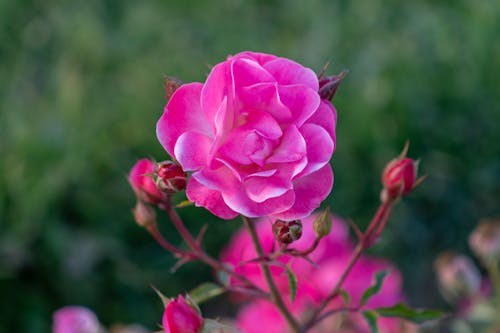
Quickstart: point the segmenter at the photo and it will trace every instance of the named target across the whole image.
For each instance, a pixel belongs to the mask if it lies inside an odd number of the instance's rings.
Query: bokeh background
[[[168,158],[155,138],[155,124],[164,107],[164,75],[172,75],[185,82],[205,80],[210,66],[243,49],[266,52],[291,58],[318,71],[330,60],[329,74],[351,69],[333,101],[339,111],[338,147],[332,161],[337,181],[327,203],[335,213],[365,225],[376,207],[380,188],[379,174],[386,161],[398,154],[408,138],[411,143],[409,156],[421,159],[421,172],[429,176],[423,186],[398,206],[382,242],[370,252],[394,260],[404,274],[406,292],[411,305],[447,308],[435,285],[431,264],[438,253],[448,247],[468,254],[467,236],[481,217],[500,215],[500,79],[500,2],[493,0],[417,1],[301,1],[297,0],[255,1],[229,0],[203,1],[83,1],[1,0],[0,5],[0,296],[0,332],[50,332],[51,312],[66,304],[82,304],[94,309],[104,324],[137,322],[154,330],[161,317],[161,304],[149,286],[153,285],[172,296],[212,277],[210,271],[201,264],[188,264],[172,275],[173,257],[160,249],[145,232],[135,225],[130,212],[135,200],[125,177],[133,163],[140,157]],[[204,246],[214,256],[240,225],[240,221],[220,221],[201,209],[191,207],[180,212],[194,231],[206,223],[210,225]],[[232,314],[223,297],[203,307],[210,314]],[[165,221],[162,227],[170,240],[180,245],[179,238]]]

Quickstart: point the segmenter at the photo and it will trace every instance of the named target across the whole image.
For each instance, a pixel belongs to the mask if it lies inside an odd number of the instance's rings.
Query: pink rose
[[[163,193],[159,191],[153,179],[153,174],[155,173],[156,167],[155,163],[147,159],[138,160],[131,170],[128,178],[131,185],[138,198],[144,201],[152,204],[156,204],[162,201],[164,197]]]
[[[274,219],[291,220],[303,218],[311,213],[328,195],[333,184],[333,174],[329,162],[335,148],[336,111],[329,102],[320,98],[318,79],[313,71],[287,59],[260,53],[242,52],[213,67],[205,83],[189,83],[178,88],[170,99],[157,125],[157,134],[160,142],[169,154],[177,160],[184,170],[193,172],[187,184],[187,197],[198,206],[203,206],[221,218],[230,219],[240,214],[251,217],[270,216]]]
[[[177,299],[172,300],[166,305],[162,320],[162,325],[165,333],[197,333],[201,331],[204,321],[197,309],[193,308],[190,304],[188,304],[182,295],[179,295]]]
[[[293,303],[289,302],[289,287],[287,277],[282,267],[270,266],[273,277],[290,311],[300,318],[327,296],[342,274],[354,249],[353,244],[349,238],[349,229],[341,219],[332,216],[332,232],[323,238],[317,248],[308,257],[318,265],[312,264],[304,259],[285,256],[280,257],[279,261],[289,264],[297,276],[297,293]],[[402,291],[402,280],[399,271],[388,261],[363,255],[356,264],[343,285],[343,289],[349,293],[352,304],[358,304],[364,291],[373,283],[374,274],[379,271],[390,270],[380,291],[370,299],[364,308],[373,308],[394,305],[404,299]],[[242,308],[237,318],[237,324],[243,333],[266,332],[287,333],[286,323],[275,306],[264,300],[252,301]],[[257,256],[247,230],[243,229],[234,235],[221,256],[221,260],[234,266],[235,271],[245,276],[262,288],[267,288],[258,263],[250,261]],[[361,316],[353,315],[345,317],[333,316],[324,321],[311,332],[329,332],[332,327],[339,327],[339,332],[366,333],[370,331]],[[267,218],[256,223],[256,229],[265,252],[270,252],[277,247],[272,232],[272,221]],[[315,236],[312,224],[316,216],[314,214],[303,220],[303,236],[289,247],[305,250],[314,242]],[[379,326],[382,333],[396,333],[407,332],[399,330],[401,323],[400,319],[386,318],[379,318]],[[331,303],[330,308],[342,306],[342,297]],[[231,284],[238,284],[236,280],[230,279]]]
[[[80,306],[67,306],[56,311],[53,316],[53,322],[52,333],[98,333],[100,330],[100,324],[95,314],[87,308]]]

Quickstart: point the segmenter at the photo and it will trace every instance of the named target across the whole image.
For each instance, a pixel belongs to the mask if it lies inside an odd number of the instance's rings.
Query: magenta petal
[[[236,125],[242,124],[239,129],[254,130],[262,136],[268,139],[277,139],[282,136],[283,133],[279,123],[267,112],[263,111],[253,110],[250,112],[242,114],[238,120],[238,124]]]
[[[320,103],[320,98],[317,92],[311,89],[308,89],[301,85],[293,85],[289,86],[279,86],[278,89],[280,98],[283,104],[287,106],[292,113],[290,121],[300,127],[310,117],[315,113]]]
[[[284,212],[273,214],[273,217],[277,219],[288,220],[300,219],[305,217],[312,213],[329,194],[333,185],[333,173],[330,165],[328,164],[322,168],[315,172],[293,181],[294,189],[296,198],[293,206]]]
[[[275,198],[282,195],[286,192],[292,188],[292,184],[289,178],[288,179],[279,177],[265,176],[254,176],[247,178],[244,182],[245,191],[250,199],[256,202],[261,203],[271,198]]]
[[[259,83],[268,82],[273,82],[275,81],[272,75],[266,70],[256,61],[252,59],[246,58],[233,58],[234,60],[231,67],[231,72],[234,82],[234,87],[243,87]]]
[[[183,133],[178,139],[174,149],[174,155],[182,167],[184,171],[194,171],[207,165],[208,156],[213,140],[209,137],[200,133],[191,131]]]
[[[191,178],[187,185],[186,193],[188,199],[196,204],[199,208],[200,206],[204,207],[217,216],[224,219],[232,219],[236,217],[238,213],[234,211],[227,206],[223,200],[220,192],[206,187],[199,183],[195,178]]]
[[[307,146],[307,155],[308,163],[306,167],[297,177],[301,177],[311,173],[319,169],[329,162],[329,161],[332,156],[334,148],[334,142],[330,136],[324,128],[314,124],[306,124],[300,129]]]
[[[162,145],[170,155],[174,156],[174,147],[179,136],[188,131],[196,131],[204,134],[208,136],[212,136],[213,132],[211,128],[210,123],[201,109],[200,102],[200,96],[202,88],[202,83],[192,83],[183,85],[175,91],[166,107],[164,112],[157,124],[157,137]]]
[[[281,102],[278,92],[278,88],[276,83],[261,83],[246,87],[236,89],[237,97],[241,105],[243,105],[245,110],[260,110],[265,111],[272,115],[278,122],[288,121],[292,116],[292,114],[288,107]]]
[[[236,176],[234,175],[232,170],[223,164],[219,163],[219,165],[215,168],[210,168],[206,167],[192,174],[192,178],[195,178],[198,182],[207,187],[213,189],[220,191],[224,190],[227,191],[232,191],[237,189],[240,187],[240,183]]]
[[[277,57],[273,55],[255,52],[248,51],[244,51],[234,56],[234,58],[250,58],[256,61],[261,65],[262,65],[277,58]]]
[[[201,106],[206,117],[208,124],[213,125],[214,120],[222,102],[228,95],[232,87],[228,61],[224,62],[213,67],[201,91]]]
[[[269,62],[268,62],[263,66],[267,71],[273,75],[277,82],[281,85],[287,85],[300,84],[305,85],[309,87],[315,91],[318,91],[319,87],[318,79],[314,71],[288,59],[282,58],[278,58],[274,60]]]
[[[282,163],[296,161],[302,159],[306,154],[306,142],[296,126],[290,125],[285,131],[282,137],[280,145],[275,149],[273,155],[268,158],[265,162],[272,163]]]
[[[225,203],[232,209],[243,215],[250,217],[258,217],[273,214],[287,210],[292,206],[295,200],[295,195],[292,189],[278,197],[269,199],[261,203],[251,200],[244,189],[241,188],[237,190],[229,192],[223,192],[222,195]]]
[[[337,113],[335,109],[332,104],[328,101],[322,100],[318,108],[314,114],[307,120],[307,123],[311,123],[316,124],[324,128],[329,134],[334,142],[334,147],[336,141],[335,130],[337,119]]]

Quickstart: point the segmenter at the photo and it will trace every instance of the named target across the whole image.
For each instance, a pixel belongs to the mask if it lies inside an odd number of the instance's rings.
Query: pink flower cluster
[[[288,278],[281,266],[271,266],[271,270],[280,292],[287,301],[289,309],[297,318],[302,318],[329,293],[344,271],[354,246],[349,238],[348,226],[341,220],[334,217],[332,231],[330,235],[323,238],[314,252],[308,257],[318,265],[311,263],[302,258],[282,257],[278,261],[289,265],[297,277],[297,293],[294,302],[289,302],[289,291]],[[355,265],[343,286],[350,296],[352,306],[359,304],[363,292],[372,284],[374,273],[383,270],[390,270],[380,292],[369,300],[365,307],[367,309],[394,305],[403,300],[401,275],[393,265],[385,260],[363,256]],[[237,324],[243,333],[285,333],[287,325],[277,308],[266,300],[255,300],[244,306],[238,315]],[[257,257],[249,235],[245,230],[241,230],[233,237],[221,256],[221,260],[234,265],[236,272],[244,275],[261,287],[266,290],[266,284],[262,276],[258,262],[247,262]],[[346,317],[336,315],[325,320],[313,330],[319,332],[365,333],[370,331],[360,314],[351,314]],[[271,229],[272,220],[262,219],[256,226],[259,238],[266,252],[271,252],[276,246]],[[303,220],[303,236],[293,244],[293,248],[304,250],[310,247],[314,241],[315,235],[312,226],[315,216],[313,215]],[[403,324],[399,319],[389,319],[379,318],[379,327],[382,333],[394,333],[411,332],[405,323],[405,331],[401,328]],[[338,308],[344,304],[340,296],[329,305],[328,309]],[[234,285],[238,281],[230,280]]]
[[[312,70],[290,60],[262,53],[242,52],[213,67],[205,83],[191,83],[182,85],[173,93],[157,126],[158,139],[168,153],[180,164],[184,171],[193,172],[187,184],[187,198],[198,206],[202,206],[221,218],[230,219],[240,214],[250,217],[270,216],[275,219],[290,220],[302,218],[310,214],[328,195],[333,184],[333,173],[329,163],[336,145],[335,137],[336,111],[328,100],[321,99],[318,78]]]

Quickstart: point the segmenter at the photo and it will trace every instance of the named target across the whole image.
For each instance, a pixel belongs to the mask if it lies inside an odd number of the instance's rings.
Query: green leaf
[[[350,303],[350,296],[346,290],[342,289],[340,289],[339,293],[343,300],[346,306],[347,305]]]
[[[391,307],[379,308],[375,310],[380,316],[387,317],[396,317],[400,318],[416,323],[422,323],[430,320],[434,320],[439,319],[445,316],[445,312],[435,310],[415,309],[410,308],[404,304],[401,303]]]
[[[377,324],[377,313],[371,310],[366,310],[368,311],[363,311],[362,314],[364,317],[370,328],[371,333],[379,333],[378,327]]]
[[[388,271],[380,271],[375,274],[375,279],[374,284],[367,289],[365,291],[362,296],[360,306],[364,305],[368,302],[370,298],[379,292],[382,286],[384,278],[388,275]]]
[[[198,304],[202,303],[206,301],[222,294],[227,290],[214,283],[208,282],[200,285],[192,290],[188,294],[192,300]]]
[[[290,298],[291,302],[293,302],[295,298],[297,290],[297,279],[293,271],[288,267],[287,266],[286,274],[287,272],[289,286],[290,292]]]

